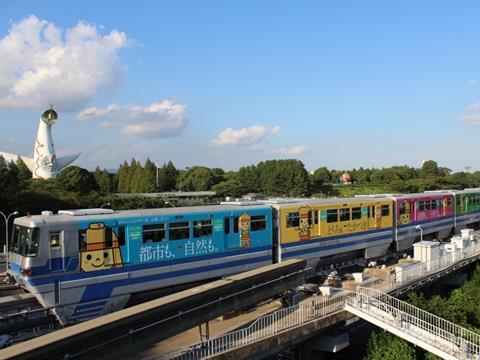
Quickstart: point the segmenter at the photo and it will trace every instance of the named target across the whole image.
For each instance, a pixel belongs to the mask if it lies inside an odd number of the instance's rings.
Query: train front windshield
[[[9,251],[16,253],[23,256],[36,256],[38,248],[39,234],[39,228],[31,228],[19,225],[14,225],[13,234],[10,246]]]

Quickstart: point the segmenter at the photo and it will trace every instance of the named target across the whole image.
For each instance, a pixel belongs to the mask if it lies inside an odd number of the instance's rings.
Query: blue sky
[[[259,1],[138,1],[134,2],[102,1],[67,2],[63,1],[0,1],[0,115],[4,124],[0,133],[0,150],[31,156],[39,115],[52,102],[61,116],[53,131],[58,156],[81,151],[77,164],[91,169],[97,166],[115,168],[124,159],[149,157],[160,162],[171,160],[179,167],[202,165],[234,170],[266,159],[299,158],[310,171],[324,165],[330,168],[379,167],[400,164],[419,166],[422,160],[432,159],[457,171],[469,165],[474,170],[480,170],[480,159],[477,155],[480,131],[480,26],[478,22],[480,3],[473,1],[452,2],[446,1],[321,1],[301,2]]]

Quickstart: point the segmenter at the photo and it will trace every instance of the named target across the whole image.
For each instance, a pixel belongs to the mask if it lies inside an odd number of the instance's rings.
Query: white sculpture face
[[[47,171],[54,171],[56,167],[56,159],[55,155],[46,155],[44,156],[43,156],[40,162],[42,170]]]

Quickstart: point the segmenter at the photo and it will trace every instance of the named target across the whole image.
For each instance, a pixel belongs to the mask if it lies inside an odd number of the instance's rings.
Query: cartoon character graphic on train
[[[311,221],[310,219],[311,211],[310,207],[304,206],[303,206],[298,209],[299,215],[299,225],[297,228],[300,240],[303,241],[309,240],[310,238]]]
[[[361,259],[372,259],[401,254],[422,238],[442,239],[466,226],[480,227],[480,189],[467,191],[447,191],[436,194],[376,195],[350,198],[312,199],[273,199],[258,201],[234,201],[208,206],[117,211],[110,209],[85,209],[61,211],[56,214],[42,214],[15,219],[9,255],[8,274],[19,286],[32,293],[44,307],[52,309],[63,324],[89,319],[124,307],[130,296],[146,291],[208,280],[295,258],[305,259],[312,269],[334,266],[340,262]],[[73,309],[79,306],[88,307],[96,303],[96,313],[75,314]]]
[[[81,232],[79,255],[80,259],[80,271],[85,272],[102,270],[122,267],[123,265],[121,253],[117,237],[112,228],[106,227],[104,223],[91,223],[86,231]]]
[[[240,232],[240,247],[241,249],[246,248],[251,248],[250,236],[251,222],[251,217],[248,213],[244,213],[239,217],[238,222],[238,224]]]

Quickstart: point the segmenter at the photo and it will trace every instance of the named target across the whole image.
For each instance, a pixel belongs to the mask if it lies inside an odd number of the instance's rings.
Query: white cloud
[[[75,111],[85,106],[98,94],[116,87],[125,68],[118,59],[118,51],[128,45],[129,41],[124,33],[114,30],[106,35],[99,34],[96,27],[81,21],[74,27],[65,30],[57,27],[54,23],[39,19],[32,15],[11,26],[8,34],[0,40],[0,107],[44,107],[53,103],[57,109],[68,111]]]
[[[466,109],[469,111],[472,111],[480,109],[480,102],[476,103],[475,103],[468,105]]]
[[[472,113],[461,116],[458,120],[459,122],[464,123],[469,125],[473,125],[480,126],[480,113]]]
[[[477,85],[478,81],[476,80],[469,80],[468,83],[468,85],[473,86]]]
[[[268,151],[268,153],[277,155],[286,156],[297,156],[305,153],[307,149],[307,146],[303,145],[298,145],[300,146],[285,147]]]
[[[256,124],[249,127],[243,128],[236,130],[229,128],[222,131],[216,138],[211,141],[211,144],[218,146],[248,146],[257,145],[266,140],[268,136],[276,135],[280,131],[280,127],[276,126],[271,128],[264,125]]]
[[[90,107],[81,112],[77,116],[77,120],[84,121],[95,119],[101,120],[101,126],[105,128],[118,128],[123,134],[148,138],[170,137],[179,135],[187,124],[186,112],[187,106],[180,104],[175,104],[170,100],[164,100],[144,107],[133,105],[127,105],[111,104],[104,108]]]

